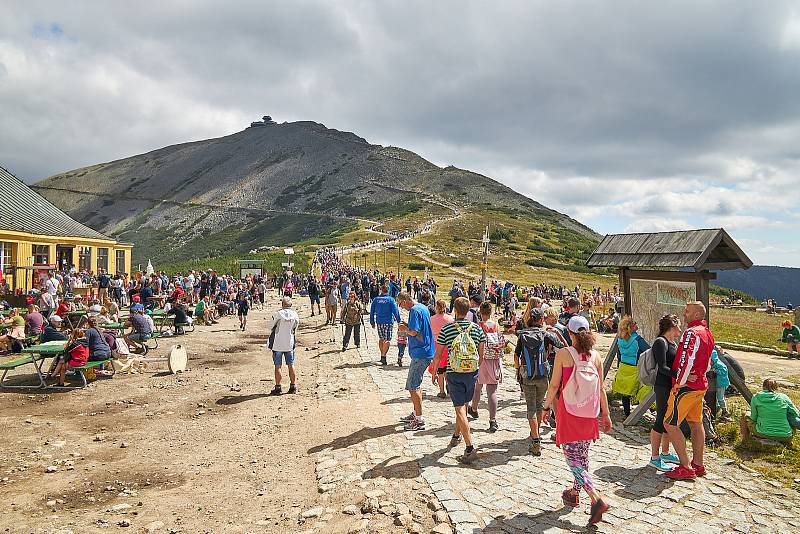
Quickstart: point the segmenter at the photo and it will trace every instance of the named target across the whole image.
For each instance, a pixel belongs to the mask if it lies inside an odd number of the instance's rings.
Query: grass
[[[748,344],[768,348],[785,348],[785,344],[778,342],[782,331],[781,323],[786,317],[747,310],[712,308],[710,311],[711,327],[715,340],[725,342],[741,344]]]

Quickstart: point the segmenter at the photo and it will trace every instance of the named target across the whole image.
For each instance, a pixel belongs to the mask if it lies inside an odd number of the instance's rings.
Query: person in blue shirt
[[[377,326],[379,341],[379,348],[381,356],[381,365],[387,365],[387,355],[393,334],[393,326],[395,321],[400,322],[400,313],[396,300],[388,295],[389,288],[385,284],[380,287],[380,295],[372,301],[370,308],[370,324],[373,329]]]
[[[396,281],[395,277],[396,276],[392,275],[389,282],[389,291],[388,293],[391,298],[396,299],[400,291],[400,287]]]
[[[408,352],[411,359],[405,389],[409,391],[414,409],[415,418],[406,421],[405,430],[425,430],[425,422],[422,412],[422,394],[420,390],[424,374],[431,362],[435,353],[435,347],[429,311],[426,305],[415,302],[408,292],[404,291],[398,294],[397,302],[409,315],[407,324],[401,323],[398,329],[407,335]]]
[[[351,290],[350,281],[346,278],[342,276],[339,288],[342,302],[347,302],[349,299],[349,294]]]

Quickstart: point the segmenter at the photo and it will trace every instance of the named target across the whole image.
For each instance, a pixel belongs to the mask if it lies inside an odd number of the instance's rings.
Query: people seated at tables
[[[74,298],[74,303],[75,311],[86,311],[87,308],[81,295],[75,295]]]
[[[204,325],[217,324],[215,317],[216,313],[215,309],[211,304],[209,295],[205,295],[202,299],[199,300],[195,308],[194,314],[195,318],[202,319]]]
[[[44,328],[42,335],[40,337],[40,341],[43,343],[51,341],[63,341],[69,338],[60,331],[62,323],[61,317],[57,315],[52,315],[49,320],[48,324]]]
[[[149,309],[154,309],[156,306],[156,302],[151,298],[154,296],[154,292],[150,285],[148,281],[145,280],[141,289],[139,293],[140,300],[141,304]]]
[[[118,322],[119,320],[120,310],[118,304],[113,300],[109,298],[105,298],[102,306],[106,309],[106,316],[109,318],[111,322]]]
[[[149,317],[144,315],[144,305],[137,303],[130,307],[130,316],[126,324],[132,327],[133,331],[125,336],[126,342],[130,345],[140,345],[151,338],[154,330],[151,318],[148,322]]]
[[[63,387],[65,384],[65,375],[68,368],[80,367],[84,365],[88,362],[90,353],[88,341],[85,336],[85,331],[80,328],[76,328],[71,334],[64,351],[57,359],[55,368],[53,374],[57,377],[58,381],[56,385]]]
[[[185,294],[184,290],[181,285],[177,285],[172,292],[169,297],[167,301],[173,304],[183,299]]]
[[[39,308],[33,304],[28,305],[28,312],[25,317],[25,328],[27,336],[39,336],[43,331],[45,320],[44,316],[39,312]]]
[[[789,397],[782,393],[777,393],[778,385],[777,380],[768,378],[763,381],[763,389],[752,397],[750,404],[750,411],[742,415],[740,422],[740,429],[742,436],[742,441],[748,440],[751,435],[760,438],[783,442],[790,442],[796,429],[800,424],[800,413]],[[790,423],[794,422],[794,426]]]
[[[24,347],[25,331],[25,319],[22,317],[17,309],[12,309],[7,319],[2,322],[2,327],[6,328],[7,332],[3,335],[0,335],[0,352],[7,352],[20,353]]]
[[[55,314],[59,316],[63,319],[68,312],[76,311],[77,309],[75,305],[73,296],[69,295],[66,295],[63,301],[58,306]]]
[[[167,315],[173,315],[174,317],[175,332],[178,334],[185,334],[183,324],[192,324],[192,319],[187,314],[186,307],[182,301],[177,301],[173,307],[167,312]]]
[[[90,352],[89,357],[89,361],[102,361],[111,358],[112,354],[112,348],[109,341],[113,341],[113,334],[108,334],[111,339],[107,340],[106,335],[98,329],[98,323],[96,315],[87,319],[88,327],[85,331],[85,335],[87,340]]]

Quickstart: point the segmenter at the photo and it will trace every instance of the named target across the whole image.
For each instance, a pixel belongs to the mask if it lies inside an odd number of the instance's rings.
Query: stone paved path
[[[480,408],[480,418],[472,423],[474,440],[480,451],[480,460],[471,466],[461,466],[454,458],[463,451],[463,445],[451,450],[447,447],[453,428],[453,410],[449,399],[435,397],[437,390],[426,373],[424,409],[428,429],[407,435],[408,446],[425,479],[448,513],[457,533],[495,532],[500,533],[548,533],[585,531],[588,518],[588,505],[573,509],[562,507],[560,495],[571,479],[561,452],[545,433],[543,455],[537,458],[528,454],[525,406],[511,372],[507,372],[505,381],[499,389],[500,405],[498,420],[501,430],[493,434],[487,433],[488,417],[484,396]],[[709,472],[706,478],[691,482],[673,482],[646,465],[649,460],[649,444],[642,436],[618,427],[609,435],[605,435],[592,446],[590,467],[597,485],[613,506],[596,530],[600,532],[687,532],[702,533],[741,532],[800,532],[799,495],[795,492],[709,453],[707,463]],[[362,345],[360,356],[383,397],[383,404],[390,406],[398,417],[409,413],[411,405],[404,387],[408,367],[378,367],[377,341],[374,331],[368,328],[370,351]],[[395,345],[390,348],[389,362],[396,360]]]

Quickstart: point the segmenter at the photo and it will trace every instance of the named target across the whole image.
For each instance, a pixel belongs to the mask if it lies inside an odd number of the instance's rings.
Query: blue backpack
[[[550,371],[550,364],[547,358],[545,347],[545,334],[541,331],[535,333],[522,331],[520,334],[518,342],[522,344],[524,361],[527,376],[523,377],[530,379],[544,377],[549,377]]]

